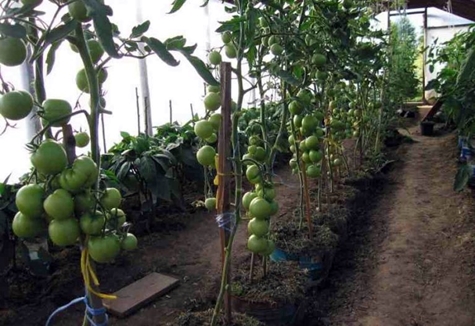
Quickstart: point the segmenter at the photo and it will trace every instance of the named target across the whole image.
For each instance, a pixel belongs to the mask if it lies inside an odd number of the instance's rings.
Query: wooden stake
[[[172,100],[169,100],[169,118],[170,120],[169,121],[171,125],[173,121],[173,117],[172,110],[173,112],[172,105]]]
[[[232,168],[229,158],[231,154],[231,133],[232,129],[231,120],[231,63],[223,62],[220,67],[221,85],[221,92],[222,120],[219,132],[218,151],[219,158],[218,163],[218,173],[217,208],[218,214],[229,214],[231,209],[230,200],[230,180]],[[231,299],[229,291],[229,286],[231,278],[230,268],[227,272],[226,279],[227,288],[224,297],[224,306],[226,323],[231,324],[232,317],[231,310]],[[228,246],[232,225],[228,224],[220,228],[220,233],[223,271],[225,262],[226,248]],[[223,218],[229,218],[227,215]]]
[[[194,104],[190,103],[190,108],[192,120],[193,127],[195,124],[195,117],[194,112],[193,105]]]
[[[140,120],[140,100],[138,92],[138,88],[136,86],[135,90],[136,96],[136,100],[137,118],[138,129],[138,133],[139,135],[141,131]]]

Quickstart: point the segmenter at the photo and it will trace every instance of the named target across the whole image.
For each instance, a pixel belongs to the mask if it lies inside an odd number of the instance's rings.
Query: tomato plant
[[[183,37],[179,36],[162,41],[145,35],[151,25],[148,21],[134,27],[128,36],[120,33],[118,27],[109,21],[114,11],[102,0],[49,1],[55,4],[50,25],[44,23],[40,16],[46,14],[41,10],[42,0],[24,0],[20,9],[14,1],[3,1],[0,34],[0,64],[7,66],[18,66],[27,60],[27,45],[32,50],[28,62],[34,65],[34,97],[26,92],[13,90],[11,86],[3,81],[0,99],[0,113],[9,127],[8,120],[18,120],[26,118],[32,111],[41,118],[42,128],[27,146],[31,149],[31,161],[33,169],[21,191],[17,193],[16,201],[19,209],[12,221],[12,231],[20,238],[31,238],[46,232],[53,243],[58,246],[81,245],[81,268],[88,297],[87,303],[96,309],[102,308],[100,298],[115,298],[100,293],[91,279],[95,279],[94,265],[90,262],[104,263],[112,261],[122,250],[133,250],[137,245],[137,239],[129,232],[130,224],[126,222],[126,216],[119,208],[123,196],[118,189],[108,187],[99,180],[101,168],[98,134],[98,123],[102,114],[110,114],[105,108],[102,93],[108,75],[105,65],[111,60],[126,57],[142,58],[155,54],[168,65],[175,66],[180,63],[172,53],[178,53],[188,60],[202,78],[209,84],[216,86],[217,82],[200,59],[193,55],[196,46],[190,46]],[[48,97],[45,77],[54,67],[56,51],[63,42],[68,42],[81,59],[83,67],[76,75],[76,85],[81,91],[90,94],[89,109],[75,110],[67,100]],[[81,133],[74,135],[69,121],[72,116],[81,114],[87,119],[89,134]],[[149,180],[154,174],[151,163],[155,164],[151,156],[144,156],[142,174],[148,173]],[[75,152],[76,142],[79,148],[90,145],[90,154],[77,157]],[[98,323],[104,322],[105,314],[93,316],[86,309],[86,316]],[[131,162],[127,163],[124,174],[128,174]],[[211,101],[210,106],[217,105]],[[61,135],[62,143],[58,141]]]

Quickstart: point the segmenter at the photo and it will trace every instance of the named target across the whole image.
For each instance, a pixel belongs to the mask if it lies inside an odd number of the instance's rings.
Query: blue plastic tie
[[[236,220],[235,215],[233,212],[225,212],[227,213],[220,214],[216,216],[216,221],[218,224],[219,228],[222,228],[227,231],[230,232],[233,230],[236,224]]]
[[[49,326],[54,316],[59,313],[80,302],[84,302],[86,309],[86,317],[89,322],[91,326],[108,326],[108,316],[106,313],[106,309],[104,308],[95,309],[90,306],[89,305],[88,301],[87,296],[80,297],[73,300],[67,304],[56,309],[49,317],[46,323],[46,326]],[[96,323],[92,320],[94,316],[102,315],[103,313],[105,316],[105,321],[102,323]]]

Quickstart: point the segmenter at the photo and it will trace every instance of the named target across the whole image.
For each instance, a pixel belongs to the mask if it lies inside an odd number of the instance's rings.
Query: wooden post
[[[426,65],[426,50],[427,42],[428,34],[427,36],[428,30],[428,11],[426,6],[424,11],[423,18],[423,48],[422,69],[422,101],[427,104],[427,100],[425,94]]]
[[[135,90],[136,96],[136,100],[137,118],[138,129],[138,133],[139,135],[141,131],[140,118],[140,103],[139,98],[138,89],[136,86]]]
[[[172,106],[172,100],[169,100],[169,121],[171,125],[173,121]]]
[[[219,157],[218,164],[218,173],[217,208],[217,214],[224,214],[225,219],[229,217],[231,207],[230,202],[230,180],[232,168],[229,158],[231,154],[231,134],[232,130],[231,117],[231,64],[227,62],[223,62],[220,67],[221,85],[221,95],[222,117],[221,126],[219,131],[218,152]],[[226,249],[228,245],[232,226],[228,223],[219,229],[220,233],[222,258],[222,264],[224,268],[225,261]],[[229,288],[231,277],[230,271],[228,271],[226,279],[227,288],[224,297],[224,305],[225,317],[227,324],[231,325],[231,300]]]

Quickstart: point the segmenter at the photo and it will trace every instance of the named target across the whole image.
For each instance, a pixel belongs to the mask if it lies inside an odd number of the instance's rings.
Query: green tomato
[[[131,251],[136,249],[138,245],[138,241],[136,237],[131,233],[127,233],[127,234],[121,243],[121,248],[126,251]]]
[[[121,204],[122,198],[121,194],[119,190],[115,188],[107,188],[100,199],[101,204],[106,210],[110,210],[114,208],[118,208]]]
[[[47,197],[43,204],[43,208],[47,215],[56,220],[64,220],[72,217],[74,212],[74,203],[73,198],[67,190],[61,189],[57,189],[51,194]]]
[[[65,246],[74,245],[80,235],[80,227],[77,219],[73,218],[69,218],[64,220],[57,220],[53,219],[49,224],[48,231],[51,241],[55,244],[59,246]]]
[[[30,160],[33,166],[40,174],[47,175],[54,175],[59,173],[63,171],[67,166],[67,156],[65,151],[62,145],[52,140],[45,140],[36,150],[31,156]]]
[[[117,236],[113,234],[110,234],[103,237],[90,237],[87,245],[90,257],[95,261],[99,263],[105,263],[110,262],[117,257],[120,251],[121,247],[121,242]]]
[[[34,184],[30,184],[22,187],[17,191],[15,199],[15,203],[19,211],[30,218],[37,218],[41,217],[44,211],[43,208],[43,198],[45,194],[43,189],[40,185]]]
[[[96,213],[86,213],[81,216],[79,222],[82,232],[88,235],[100,235],[104,228],[106,221],[106,220],[103,213],[99,211],[94,212]]]

